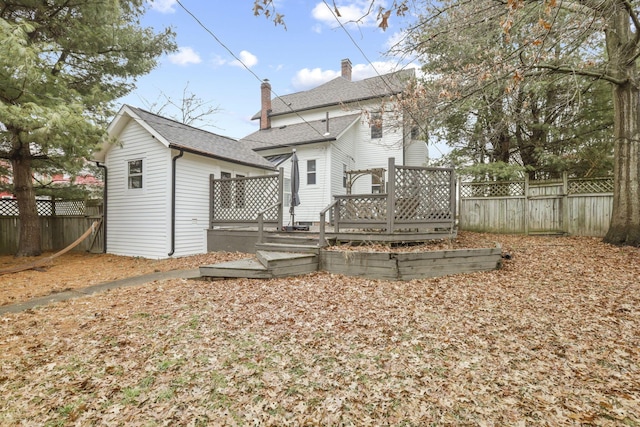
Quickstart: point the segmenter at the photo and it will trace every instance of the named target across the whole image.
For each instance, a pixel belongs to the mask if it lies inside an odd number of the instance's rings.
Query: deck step
[[[269,251],[259,250],[256,254],[256,258],[250,258],[210,265],[200,267],[200,277],[225,278],[245,278],[268,279],[278,277],[283,277],[300,275],[310,273],[318,270],[319,262],[319,255],[312,253],[300,253]]]
[[[270,270],[279,268],[303,265],[311,263],[318,263],[318,256],[312,253],[303,253],[281,252],[258,250],[256,254],[258,261]]]
[[[254,258],[250,258],[203,266],[199,267],[201,277],[237,278],[253,278],[268,279],[273,277],[272,272],[267,269],[261,262]]]
[[[310,253],[318,255],[320,248],[316,241],[314,244],[308,244],[276,243],[258,243],[255,245],[256,251],[269,251],[278,252],[301,253]]]
[[[266,235],[265,236],[265,242],[268,243],[282,244],[305,245],[317,245],[318,241],[318,233],[304,233],[299,234],[293,233],[271,233]]]

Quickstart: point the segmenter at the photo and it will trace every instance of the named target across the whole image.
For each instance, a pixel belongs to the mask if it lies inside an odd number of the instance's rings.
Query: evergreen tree
[[[175,49],[173,32],[168,28],[157,34],[152,29],[141,27],[139,19],[144,13],[144,0],[81,0],[72,2],[65,0],[28,1],[11,0],[0,3],[0,140],[0,158],[10,163],[11,178],[20,213],[20,241],[17,256],[34,256],[41,253],[40,225],[36,209],[33,177],[39,174],[75,173],[83,167],[91,152],[106,135],[106,119],[113,114],[113,102],[133,90],[136,77],[146,74],[155,67],[159,56]]]

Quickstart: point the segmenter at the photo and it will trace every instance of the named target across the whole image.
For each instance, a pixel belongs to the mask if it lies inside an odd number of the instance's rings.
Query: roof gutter
[[[205,153],[194,149],[191,149],[174,144],[170,144],[170,148],[184,152],[193,154],[205,157],[224,161],[238,164],[246,166],[254,167],[266,170],[277,170],[271,166],[263,165],[259,165],[254,163],[246,162],[209,153]]]
[[[176,178],[177,160],[184,155],[184,150],[180,148],[180,153],[172,158],[172,188],[171,211],[171,249],[167,256],[171,257],[175,252],[175,240],[176,218]]]
[[[102,220],[103,234],[103,253],[107,253],[107,217],[108,209],[107,211],[108,193],[108,170],[106,165],[101,163],[100,161],[96,161],[96,166],[104,170],[103,200],[103,216]]]
[[[338,137],[329,137],[331,138],[326,138],[309,141],[301,142],[288,143],[284,144],[272,145],[264,147],[259,147],[252,149],[257,152],[262,151],[279,148],[287,148],[300,146],[305,145],[321,143],[335,141]]]

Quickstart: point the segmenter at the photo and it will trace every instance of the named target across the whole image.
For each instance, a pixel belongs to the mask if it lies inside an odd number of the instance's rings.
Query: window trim
[[[343,188],[347,188],[347,171],[348,169],[347,164],[343,163],[343,176],[342,183]]]
[[[140,157],[128,160],[126,160],[126,166],[127,176],[125,184],[126,191],[144,191],[146,187],[145,184],[146,184],[145,173],[146,163],[145,158]],[[131,173],[132,164],[140,161],[140,172]],[[131,185],[132,182],[132,178],[140,178],[140,187],[135,187]]]
[[[370,112],[370,133],[371,139],[381,139],[383,136],[383,116],[382,112]]]
[[[317,185],[317,163],[316,159],[309,159],[306,164],[307,168],[307,185]],[[313,167],[311,170],[311,165],[313,165]]]

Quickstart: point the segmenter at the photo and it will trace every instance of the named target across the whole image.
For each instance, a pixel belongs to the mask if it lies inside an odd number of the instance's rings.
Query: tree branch
[[[574,68],[563,66],[557,66],[544,64],[540,64],[530,67],[533,69],[549,70],[556,73],[576,75],[602,80],[606,81],[615,85],[622,85],[628,81],[628,79],[617,79],[609,75],[604,72],[600,72],[585,70],[579,70]]]

